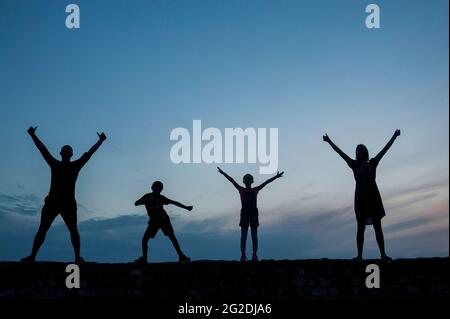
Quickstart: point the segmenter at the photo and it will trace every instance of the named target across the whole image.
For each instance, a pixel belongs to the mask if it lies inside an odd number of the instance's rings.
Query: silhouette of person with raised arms
[[[152,192],[146,194],[141,198],[135,202],[135,206],[144,205],[147,211],[149,218],[148,226],[142,238],[142,256],[135,261],[137,263],[147,263],[148,257],[148,242],[150,238],[154,238],[160,228],[166,236],[170,239],[179,257],[179,262],[189,262],[191,259],[185,255],[181,249],[177,239],[175,236],[173,228],[170,219],[163,206],[171,204],[190,211],[193,209],[193,206],[187,206],[161,195],[163,188],[163,183],[160,181],[156,181],[151,185]]]
[[[241,239],[240,246],[241,244],[241,261],[247,261],[246,250],[246,244],[249,225],[251,229],[252,245],[253,250],[252,261],[258,261],[257,251],[258,249],[257,227],[259,226],[259,214],[257,204],[257,196],[260,190],[264,188],[266,185],[283,176],[284,172],[279,172],[273,177],[267,180],[259,186],[252,187],[254,180],[253,176],[249,174],[244,175],[243,180],[245,187],[243,187],[221,169],[217,167],[219,173],[223,175],[227,179],[228,179],[239,192],[242,206],[240,215]]]
[[[75,256],[75,263],[85,262],[80,255],[80,238],[77,226],[77,205],[75,197],[75,188],[78,175],[82,167],[84,166],[107,137],[104,133],[97,133],[99,140],[85,153],[78,160],[70,161],[73,154],[72,146],[67,145],[63,146],[60,151],[61,161],[54,158],[45,146],[36,135],[36,131],[37,127],[30,127],[27,131],[33,140],[36,146],[51,169],[51,183],[48,195],[45,199],[45,203],[42,209],[40,225],[34,240],[31,255],[22,259],[22,262],[34,262],[39,249],[43,243],[47,232],[56,217],[60,214],[70,233]]]
[[[376,170],[380,161],[393,144],[396,139],[401,134],[401,130],[396,130],[393,136],[384,148],[373,158],[369,160],[369,153],[367,147],[362,144],[358,145],[356,149],[356,160],[353,160],[334,144],[327,134],[323,136],[323,140],[329,144],[346,162],[353,171],[354,176],[356,183],[355,198],[354,203],[357,222],[357,246],[358,254],[355,260],[363,261],[363,254],[364,234],[366,225],[373,225],[382,260],[389,261],[393,259],[386,255],[385,248],[384,237],[382,229],[381,220],[385,215],[385,211],[380,193],[376,183]]]

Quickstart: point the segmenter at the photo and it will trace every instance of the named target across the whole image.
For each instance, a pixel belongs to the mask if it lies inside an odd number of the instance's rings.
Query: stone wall
[[[406,259],[385,263],[378,261],[366,261],[362,263],[349,260],[265,260],[255,263],[251,262],[243,263],[231,261],[195,261],[187,264],[169,263],[159,263],[146,265],[85,263],[80,265],[81,289],[67,289],[65,283],[67,275],[65,263],[40,262],[33,264],[23,264],[12,262],[0,262],[0,299],[6,300],[19,299],[109,299],[114,298],[127,299],[170,300],[219,300],[223,302],[229,300],[337,300],[406,299],[411,300],[418,299],[441,300],[448,299],[448,258],[433,258],[429,259]],[[367,275],[366,266],[374,263],[379,265],[381,282],[379,289],[368,289],[365,283]]]

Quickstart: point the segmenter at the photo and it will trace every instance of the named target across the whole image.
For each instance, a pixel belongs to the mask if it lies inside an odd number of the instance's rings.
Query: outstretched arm
[[[98,140],[92,147],[77,160],[77,162],[80,168],[84,166],[89,160],[91,157],[98,149],[106,139],[106,135],[102,132],[101,134],[99,133],[97,133],[99,139]]]
[[[135,206],[145,205],[144,204],[144,197],[143,197],[139,199],[135,202]]]
[[[219,173],[221,174],[234,185],[234,187],[238,189],[239,191],[240,187],[239,184],[231,177],[218,167],[217,168]]]
[[[323,140],[329,144],[332,148],[334,150],[345,160],[348,165],[351,165],[352,161],[352,159],[346,154],[335,144],[333,142],[329,137],[327,133],[323,136]]]
[[[145,205],[145,204],[147,200],[147,195],[149,194],[147,194],[143,196],[135,202],[135,206]]]
[[[259,190],[260,190],[266,186],[268,184],[279,178],[281,178],[283,176],[284,172],[277,172],[277,174],[271,178],[270,178],[257,187],[258,189]]]
[[[392,137],[386,145],[377,155],[374,159],[375,161],[379,162],[387,152],[388,151],[395,141],[397,137],[401,135],[401,132],[398,128],[394,133]]]
[[[51,162],[55,161],[55,160],[46,147],[43,143],[37,136],[35,132],[37,128],[37,126],[35,127],[29,127],[29,129],[27,131],[31,137],[36,146],[41,153],[45,160],[50,166],[51,164]]]
[[[101,145],[106,139],[106,135],[103,132],[100,134],[101,133],[97,133],[99,139],[98,140],[89,150],[88,152],[87,152],[89,156],[92,156],[98,149]]]
[[[176,201],[170,200],[172,199],[167,199],[168,203],[168,204],[172,204],[179,207],[187,210],[190,211],[193,209],[193,206],[187,206],[180,203]]]

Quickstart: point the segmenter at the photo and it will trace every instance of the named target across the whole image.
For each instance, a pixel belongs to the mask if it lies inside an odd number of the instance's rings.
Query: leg
[[[80,237],[77,225],[77,209],[76,202],[68,204],[65,208],[61,214],[62,217],[70,233],[71,241],[74,250],[75,258],[75,262],[83,261],[80,255]]]
[[[251,233],[253,249],[253,253],[252,260],[257,261],[258,259],[257,253],[258,247],[258,241],[257,230],[257,226],[251,226]]]
[[[245,254],[246,250],[246,244],[248,232],[248,226],[242,226],[241,229],[241,238],[240,245],[242,254]]]
[[[80,237],[77,226],[75,223],[74,225],[70,226],[69,229],[70,234],[71,238],[71,242],[74,250],[75,258],[76,261],[81,259],[80,252]]]
[[[148,226],[145,232],[144,233],[142,240],[142,261],[144,261],[146,263],[148,259],[148,242],[150,238],[153,238],[156,233],[151,225],[148,225]]]
[[[168,217],[161,221],[161,228],[164,234],[169,238],[179,257],[179,261],[182,262],[186,262],[190,261],[190,258],[185,255],[182,251],[178,241],[174,233],[173,227],[170,221],[169,217]]]
[[[182,262],[189,262],[191,259],[185,255],[182,251],[177,239],[175,236],[176,235],[172,232],[167,235],[171,241],[179,257],[179,261]]]
[[[391,258],[386,255],[385,248],[384,237],[382,229],[381,220],[378,220],[374,222],[373,226],[375,231],[377,243],[378,243],[379,248],[382,260],[383,259],[389,259]]]
[[[182,251],[178,241],[174,233],[172,233],[168,235],[168,237],[172,243],[172,244],[175,249],[177,253],[180,258],[184,255]]]
[[[240,242],[241,252],[241,261],[245,261],[247,260],[246,253],[246,244],[248,232],[248,227],[250,226],[246,225],[248,226],[241,226],[241,238]]]
[[[257,254],[256,253],[258,249],[258,243],[257,228],[256,226],[252,226],[251,229],[251,233],[253,248],[253,253]]]
[[[50,204],[46,202],[42,208],[40,225],[38,231],[35,236],[34,240],[31,254],[28,258],[29,260],[34,261],[41,246],[45,240],[46,234],[54,220],[58,214],[57,212],[57,208]]]
[[[365,223],[363,222],[358,222],[357,237],[357,246],[358,254],[356,258],[358,259],[362,259],[363,257],[363,249],[364,241]]]

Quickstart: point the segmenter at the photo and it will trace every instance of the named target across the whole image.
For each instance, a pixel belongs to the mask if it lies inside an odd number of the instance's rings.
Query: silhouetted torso
[[[373,224],[374,220],[379,220],[385,216],[385,211],[379,190],[376,183],[376,169],[379,162],[372,158],[369,162],[361,162],[354,160],[352,161],[350,166],[352,169],[356,183],[355,196],[355,211],[358,222],[361,222],[367,224]]]
[[[88,153],[84,153],[79,159],[74,161],[68,162],[64,162],[57,160],[50,155],[51,158],[46,158],[49,165],[51,169],[51,183],[49,192],[48,196],[52,198],[59,199],[75,199],[75,188],[78,175],[82,167],[86,164],[90,157]]]
[[[149,193],[145,195],[144,195],[143,199],[145,200],[145,204],[144,204],[147,211],[147,213],[151,220],[158,220],[166,218],[168,218],[168,216],[163,206],[169,204],[169,203],[168,199],[164,196],[160,194]]]
[[[351,168],[352,168],[354,174],[355,180],[358,186],[364,188],[362,189],[367,189],[374,185],[376,186],[376,170],[377,164],[372,160],[368,162],[362,162],[354,161]]]
[[[242,206],[242,210],[251,214],[257,211],[257,196],[259,189],[257,188],[252,188],[248,189],[242,186],[239,190],[241,201]]]
[[[239,186],[239,191],[242,205],[240,217],[240,226],[244,227],[253,226],[259,226],[259,214],[257,206],[257,195],[259,191],[259,187],[252,188],[248,188]]]

